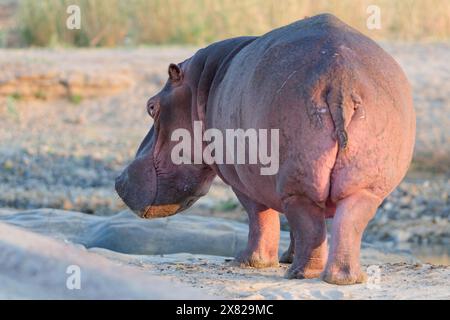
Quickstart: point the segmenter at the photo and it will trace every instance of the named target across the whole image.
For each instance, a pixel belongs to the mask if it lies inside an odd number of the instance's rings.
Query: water
[[[413,255],[417,258],[424,263],[429,263],[437,265],[450,265],[450,246],[440,245],[432,245],[422,246],[416,245],[418,246],[412,246],[410,249]]]

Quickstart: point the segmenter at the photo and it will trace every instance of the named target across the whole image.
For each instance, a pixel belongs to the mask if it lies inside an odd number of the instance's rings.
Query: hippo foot
[[[272,258],[264,257],[256,252],[250,253],[246,251],[244,251],[235,258],[234,264],[239,266],[240,267],[266,268],[275,267],[279,267],[279,263],[277,258]]]
[[[348,267],[328,267],[325,271],[322,276],[324,281],[331,284],[342,285],[350,285],[354,284],[365,283],[367,279],[367,274],[359,269],[353,270],[347,266]]]
[[[284,252],[280,258],[279,262],[281,263],[290,264],[293,262],[294,257],[294,253],[290,250],[288,248],[288,250]]]
[[[286,273],[285,276],[288,279],[308,279],[319,278],[322,272],[323,272],[323,268],[315,269],[316,268],[311,268],[297,267],[291,266]]]

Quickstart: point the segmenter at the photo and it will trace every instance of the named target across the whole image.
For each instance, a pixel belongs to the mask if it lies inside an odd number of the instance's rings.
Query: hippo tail
[[[326,99],[335,129],[334,136],[338,143],[339,149],[346,149],[348,144],[348,137],[347,128],[357,107],[361,102],[360,96],[353,91],[351,81],[348,80],[346,76],[347,73],[343,72],[340,76],[335,78],[330,84],[327,91]]]

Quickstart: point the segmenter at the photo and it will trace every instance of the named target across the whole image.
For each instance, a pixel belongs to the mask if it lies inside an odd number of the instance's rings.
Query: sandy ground
[[[305,300],[332,299],[336,300],[347,299],[450,299],[450,267],[425,264],[410,264],[403,262],[391,263],[379,262],[375,265],[365,265],[367,271],[377,270],[379,276],[371,275],[368,283],[350,286],[340,286],[327,284],[319,279],[297,280],[288,280],[283,277],[289,265],[283,265],[279,268],[259,269],[234,267],[230,258],[211,256],[184,254],[177,254],[161,256],[140,256],[135,258],[115,256],[102,250],[93,250],[114,259],[129,264],[136,264],[153,275],[162,275],[163,279],[180,281],[184,284],[199,288],[212,295],[220,295],[227,299],[294,299]]]
[[[364,284],[345,286],[330,285],[318,279],[302,280],[288,280],[283,277],[288,265],[266,269],[241,268],[234,265],[232,257],[246,246],[247,225],[238,222],[217,218],[181,215],[163,219],[143,220],[127,211],[108,217],[102,217],[67,211],[41,209],[22,212],[0,210],[0,298],[19,299],[27,298],[90,299],[162,299],[200,298],[213,299],[370,299],[450,299],[450,267],[422,263],[405,252],[384,250],[374,245],[363,244],[361,255],[362,264],[368,275],[368,282]],[[80,290],[71,290],[67,288],[68,266],[77,266],[80,272]],[[288,232],[282,232],[280,252],[287,248],[289,236]]]

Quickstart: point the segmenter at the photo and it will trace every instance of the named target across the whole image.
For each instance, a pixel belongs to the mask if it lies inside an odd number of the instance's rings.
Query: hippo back
[[[230,128],[274,128],[280,130],[280,172],[273,177],[254,177],[254,171],[244,166],[223,165],[219,169],[225,177],[230,176],[248,194],[257,196],[262,192],[261,185],[267,190],[267,206],[275,208],[280,208],[279,198],[294,193],[305,193],[317,203],[324,203],[330,196],[334,202],[357,188],[369,188],[381,197],[386,196],[404,176],[412,156],[415,128],[415,118],[409,84],[399,65],[376,43],[330,14],[324,14],[296,22],[268,33],[258,38],[241,50],[233,59],[224,76],[212,84],[210,98],[208,102],[207,126],[224,130]]]

